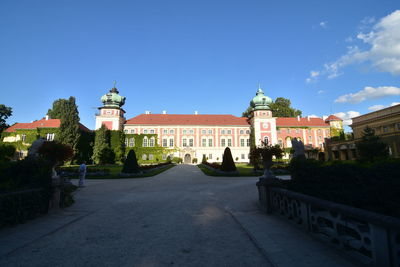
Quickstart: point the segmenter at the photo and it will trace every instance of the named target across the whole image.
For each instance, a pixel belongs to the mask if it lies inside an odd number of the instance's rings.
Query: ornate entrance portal
[[[186,164],[190,164],[191,162],[191,155],[189,154],[185,154],[184,159],[184,163]]]

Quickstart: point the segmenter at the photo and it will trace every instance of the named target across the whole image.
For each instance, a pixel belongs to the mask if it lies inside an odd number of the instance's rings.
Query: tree
[[[202,161],[203,164],[207,163],[207,159],[205,154],[203,154]]]
[[[110,131],[110,144],[111,148],[113,148],[115,155],[115,160],[121,162],[123,162],[125,158],[125,135],[123,131],[121,130],[117,130],[119,131]]]
[[[122,173],[138,173],[140,172],[140,168],[138,164],[136,154],[134,150],[132,148],[128,153],[127,158],[124,163],[123,170],[122,168]]]
[[[230,172],[235,171],[237,170],[234,162],[233,159],[230,148],[228,147],[226,147],[224,151],[223,160],[221,166],[221,170],[226,172]]]
[[[242,117],[250,118],[251,116],[252,107],[249,107],[246,109],[247,110],[242,113]]]
[[[302,115],[302,111],[296,109],[291,107],[291,101],[288,99],[282,97],[278,97],[273,103],[269,104],[269,106],[271,110],[274,117],[293,117],[300,116]]]
[[[102,164],[103,154],[105,150],[105,149],[109,148],[109,145],[107,141],[107,131],[108,131],[105,125],[103,124],[100,129],[96,130],[95,135],[95,139],[92,158],[95,163],[98,164]]]
[[[63,143],[71,146],[75,154],[80,154],[77,153],[79,140],[81,135],[80,131],[79,122],[80,121],[79,114],[75,100],[75,98],[71,96],[68,100],[64,99],[59,99],[53,102],[53,106],[51,110],[50,108],[47,113],[51,119],[61,119],[60,130],[58,136],[56,139]]]
[[[374,130],[367,126],[363,131],[361,141],[356,142],[356,146],[359,156],[359,160],[368,162],[372,162],[382,158],[386,158],[389,156],[389,152],[388,145],[382,142],[379,136],[376,136]]]
[[[7,118],[11,116],[12,114],[12,108],[10,107],[8,107],[2,104],[0,104],[0,134],[7,128],[10,126],[6,123]]]
[[[0,144],[0,163],[3,162],[10,161],[13,157],[16,151],[16,148],[12,145],[4,144]]]

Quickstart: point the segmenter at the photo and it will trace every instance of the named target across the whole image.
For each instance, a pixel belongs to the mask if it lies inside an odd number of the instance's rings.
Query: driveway
[[[76,203],[68,208],[0,232],[0,266],[244,266],[353,266],[336,251],[314,239],[281,219],[264,214],[257,209],[256,177],[207,177],[194,165],[179,165],[155,177],[147,178],[108,180],[87,180],[87,187],[78,190],[75,194]]]

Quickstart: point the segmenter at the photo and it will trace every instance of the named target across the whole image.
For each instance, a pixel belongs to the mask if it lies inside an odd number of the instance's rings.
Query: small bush
[[[177,163],[178,164],[183,162],[182,158],[176,157],[175,156],[172,160],[173,163]]]
[[[224,151],[223,160],[221,166],[221,170],[227,172],[237,171],[236,166],[233,160],[230,148],[228,146]]]
[[[198,160],[196,159],[198,158],[193,158],[192,161],[193,164],[196,164]]]
[[[10,161],[13,157],[16,151],[16,148],[14,146],[5,144],[0,144],[0,162]]]
[[[133,149],[129,151],[127,158],[124,163],[123,170],[122,168],[122,173],[139,173],[140,171],[139,165],[138,165],[135,151]]]
[[[203,154],[202,161],[203,164],[207,163],[207,159],[205,154]]]

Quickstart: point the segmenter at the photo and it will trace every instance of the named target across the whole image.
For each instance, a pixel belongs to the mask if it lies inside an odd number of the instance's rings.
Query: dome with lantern
[[[259,87],[257,91],[256,96],[251,100],[250,105],[253,109],[254,110],[269,110],[269,104],[273,102],[271,98],[267,96],[265,96],[263,90]]]
[[[125,99],[127,98],[120,95],[119,96],[119,92],[115,86],[110,90],[110,92],[102,96],[101,99],[102,102],[105,107],[114,107],[118,108],[122,107],[125,103]]]

